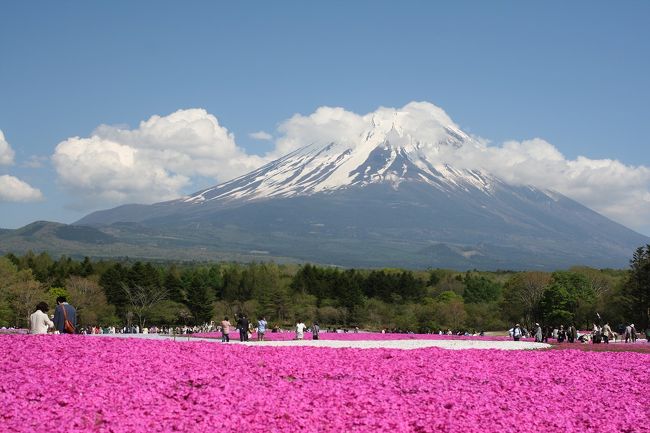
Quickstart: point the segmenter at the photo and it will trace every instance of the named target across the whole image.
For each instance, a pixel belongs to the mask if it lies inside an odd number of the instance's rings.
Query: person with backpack
[[[55,309],[53,321],[56,330],[62,334],[74,334],[77,326],[76,310],[72,305],[68,304],[66,297],[60,295],[56,300],[57,305]]]

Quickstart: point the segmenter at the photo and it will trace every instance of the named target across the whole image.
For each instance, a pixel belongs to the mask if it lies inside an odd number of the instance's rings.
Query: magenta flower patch
[[[447,432],[472,433],[531,432],[650,432],[647,373],[650,354],[564,350],[526,351],[417,349],[408,351],[381,349],[335,349],[308,347],[265,347],[193,342],[153,341],[58,335],[31,336],[11,335],[0,337],[0,431],[5,432],[266,432]]]

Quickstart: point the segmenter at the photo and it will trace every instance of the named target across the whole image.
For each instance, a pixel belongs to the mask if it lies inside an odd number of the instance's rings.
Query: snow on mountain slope
[[[377,183],[388,183],[397,189],[404,180],[423,182],[443,191],[478,189],[489,195],[497,179],[478,170],[455,169],[438,156],[445,147],[478,146],[477,142],[462,131],[448,119],[436,119],[438,127],[432,142],[430,133],[426,135],[429,140],[422,140],[412,128],[405,128],[401,122],[405,116],[398,111],[379,119],[375,114],[370,122],[372,126],[360,134],[356,142],[348,145],[334,142],[325,144],[313,143],[299,149],[250,173],[220,185],[203,190],[179,201],[187,203],[200,203],[208,201],[249,200],[276,197],[291,197],[335,190],[352,186],[364,186]]]

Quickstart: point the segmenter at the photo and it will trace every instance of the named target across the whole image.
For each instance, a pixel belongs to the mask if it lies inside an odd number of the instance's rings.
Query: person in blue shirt
[[[268,324],[264,317],[262,317],[258,319],[257,330],[257,340],[260,341],[264,341],[267,328]]]
[[[63,296],[59,296],[56,300],[57,305],[55,309],[53,321],[56,330],[57,330],[62,334],[66,333],[73,334],[77,325],[76,309],[71,305],[67,303],[67,299]],[[65,320],[68,320],[72,325],[73,329],[66,329],[65,324]]]

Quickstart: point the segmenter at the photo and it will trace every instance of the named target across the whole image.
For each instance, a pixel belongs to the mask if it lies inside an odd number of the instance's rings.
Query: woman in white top
[[[306,325],[300,321],[296,324],[296,339],[299,340],[303,340],[304,338],[304,331],[306,327]]]
[[[49,328],[54,328],[54,323],[50,319],[46,313],[49,309],[48,305],[44,302],[40,302],[36,307],[36,311],[31,315],[29,320],[30,324],[30,334],[46,334]]]

